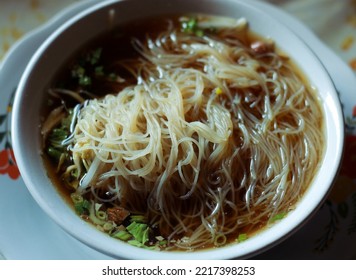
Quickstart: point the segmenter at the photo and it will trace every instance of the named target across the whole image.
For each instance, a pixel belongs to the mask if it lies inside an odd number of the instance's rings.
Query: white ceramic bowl
[[[214,259],[247,258],[271,247],[290,235],[304,223],[321,204],[328,192],[337,173],[342,155],[344,126],[342,112],[338,97],[330,77],[317,57],[300,38],[282,24],[254,6],[253,1],[249,2],[241,0],[202,0],[198,1],[186,0],[154,0],[148,1],[130,0],[128,1],[104,1],[77,15],[53,33],[41,46],[31,59],[21,79],[14,102],[12,126],[13,145],[18,165],[25,183],[34,198],[47,214],[51,217],[63,228],[77,239],[102,252],[117,258],[140,259]],[[279,222],[244,242],[219,248],[193,252],[160,252],[137,248],[103,234],[79,218],[59,194],[49,178],[40,155],[41,143],[39,127],[41,107],[45,101],[46,89],[58,69],[73,53],[89,40],[113,26],[129,20],[169,13],[205,13],[238,18],[245,17],[248,21],[252,30],[264,36],[273,38],[277,45],[293,58],[319,92],[325,117],[326,131],[326,151],[315,179],[295,209]],[[115,11],[115,17],[109,17],[110,11]]]

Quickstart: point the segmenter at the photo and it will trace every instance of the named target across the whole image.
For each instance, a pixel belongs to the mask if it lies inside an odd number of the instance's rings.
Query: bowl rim
[[[197,251],[193,253],[189,252],[154,252],[139,248],[103,235],[102,233],[95,234],[95,237],[101,236],[100,240],[100,244],[88,244],[88,239],[92,240],[92,236],[85,235],[80,236],[73,227],[68,227],[65,221],[58,217],[51,207],[53,206],[42,197],[41,193],[33,187],[33,179],[31,175],[26,172],[26,164],[22,159],[23,150],[21,133],[17,128],[21,128],[21,98],[26,90],[26,86],[32,70],[41,59],[47,50],[63,32],[70,32],[71,27],[83,18],[87,17],[99,10],[106,9],[110,6],[126,2],[134,2],[131,0],[110,0],[97,3],[81,12],[69,20],[48,37],[32,57],[22,76],[14,101],[13,112],[12,130],[13,146],[15,154],[18,159],[18,165],[26,185],[31,194],[44,211],[58,224],[75,238],[99,251],[103,252],[114,257],[137,258],[149,258],[158,259],[162,258],[169,259],[181,259],[182,256],[189,259],[215,259],[217,254],[221,259],[235,258],[233,257],[245,258],[264,251],[285,239],[299,229],[315,212],[324,200],[328,192],[329,186],[319,198],[318,205],[314,205],[313,209],[303,216],[296,216],[294,211],[287,216],[292,215],[294,219],[293,226],[288,226],[289,231],[284,230],[286,219],[281,221],[268,230],[269,235],[273,231],[275,237],[264,246],[253,243],[254,237],[238,245],[245,254],[239,255],[236,251],[236,244],[228,245],[224,247]],[[335,106],[335,114],[338,118],[339,134],[336,134],[338,143],[334,154],[337,165],[330,174],[326,185],[332,185],[332,181],[334,180],[341,161],[344,129],[343,116],[340,104],[333,104]],[[330,85],[331,95],[338,97],[332,81],[321,61],[317,56],[303,40],[291,30],[279,21],[268,16],[273,21],[278,22],[304,45],[318,62],[320,68],[328,78]],[[202,0],[205,2],[233,2],[244,6],[254,10],[259,13],[264,12],[254,6],[253,1],[247,3],[242,0]],[[124,254],[113,252],[110,248],[110,244],[114,242],[117,244],[121,244]],[[264,237],[266,229],[257,235]],[[328,102],[335,102],[334,99]],[[84,227],[88,227],[87,222]],[[90,231],[90,235],[95,232]]]

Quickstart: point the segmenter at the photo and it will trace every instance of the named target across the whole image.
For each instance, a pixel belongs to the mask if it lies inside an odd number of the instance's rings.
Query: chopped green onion
[[[82,76],[80,77],[79,78],[79,85],[86,86],[87,86],[91,85],[92,81],[90,77],[88,76]]]
[[[92,222],[93,224],[98,225],[104,225],[106,221],[98,217],[97,214],[98,211],[95,208],[97,205],[92,202],[90,203],[89,214],[89,218]]]
[[[47,148],[47,154],[51,157],[57,160],[58,162],[62,154],[62,152],[58,150],[51,146]]]
[[[183,32],[190,34],[195,34],[195,35],[200,37],[204,36],[204,31],[198,27],[198,21],[194,18],[192,18],[187,21],[183,21],[182,24],[182,28]]]
[[[84,208],[89,209],[90,205],[90,202],[87,200],[83,200],[83,207],[86,207]]]
[[[129,244],[140,248],[145,247],[145,245],[140,242],[136,240],[129,240],[128,242]]]
[[[55,128],[51,131],[49,135],[48,140],[47,154],[61,164],[58,166],[62,165],[67,156],[67,153],[66,146],[61,143],[67,138],[70,133],[70,125],[73,118],[73,110],[69,110],[68,112],[69,112],[68,116],[62,119],[61,124],[60,126]]]
[[[74,112],[72,108],[70,109],[68,109],[68,116],[62,119],[61,123],[62,129],[66,130],[66,132],[70,130],[70,126],[72,122],[73,116],[73,112]]]
[[[247,234],[245,233],[241,233],[243,234],[239,234],[237,240],[238,242],[242,242],[248,239]]]
[[[73,192],[70,196],[73,202],[73,203],[78,204],[78,203],[82,203],[84,199],[83,198],[80,194],[74,193]]]
[[[79,59],[78,63],[73,66],[71,72],[72,79],[76,79],[79,85],[85,87],[92,85],[92,79],[95,75],[99,76],[104,74],[103,66],[99,65],[98,64],[101,58],[102,52],[102,48],[97,48],[97,49],[90,51],[85,54]]]
[[[191,18],[190,20],[183,22],[182,27],[183,27],[183,31],[189,33],[193,32],[197,27],[197,20],[195,18]]]
[[[89,201],[84,199],[82,200],[81,200],[77,197],[74,198],[74,200],[72,196],[71,197],[74,203],[74,207],[76,212],[80,215],[84,214],[89,212],[90,206],[91,205]],[[75,202],[76,199],[79,202]]]
[[[115,232],[112,236],[115,238],[119,239],[123,241],[126,241],[132,238],[132,235],[126,231],[125,230],[122,230]]]
[[[104,231],[108,232],[112,230],[115,226],[115,225],[114,223],[110,221],[111,222],[106,222],[103,226]]]
[[[87,61],[92,65],[94,65],[98,63],[101,57],[102,52],[102,48],[98,48],[88,53],[87,57]]]
[[[58,128],[54,128],[51,132],[48,139],[50,147],[56,148],[58,150],[62,152],[64,151],[64,148],[62,144],[62,141],[67,138],[68,133],[69,134],[66,128],[62,126]]]
[[[91,85],[91,79],[87,74],[86,76],[86,71],[84,67],[76,65],[72,70],[71,72],[72,78],[78,79],[78,81],[79,85],[86,86]]]
[[[102,204],[100,203],[95,203],[94,208],[96,212],[98,212],[102,206]]]
[[[150,232],[151,230],[148,226],[147,224],[133,222],[128,226],[126,227],[127,231],[133,235],[134,239],[138,241],[143,244],[148,241]]]
[[[85,68],[81,66],[77,65],[75,66],[74,66],[71,72],[72,77],[75,78],[79,78],[84,76],[85,72]]]
[[[149,239],[149,237],[151,230],[148,226],[144,231],[143,234],[142,239],[142,243],[145,244]]]
[[[111,73],[108,75],[108,79],[111,81],[115,81],[117,78],[117,74],[113,73]]]
[[[152,246],[144,246],[145,249],[151,250],[155,250],[159,251],[160,250],[159,246],[154,246],[156,245]]]
[[[65,139],[66,135],[67,137],[67,131],[66,133],[65,127],[60,127],[62,128],[54,128],[51,136],[54,140],[61,140]]]
[[[195,36],[196,34],[199,38],[200,37],[204,36],[204,34],[203,30],[200,29],[195,31]]]
[[[130,218],[130,222],[146,223],[147,221],[146,217],[142,215],[131,215]]]
[[[225,235],[223,234],[218,234],[214,239],[214,245],[217,246],[221,246],[225,244],[227,239]]]
[[[72,169],[70,173],[72,177],[76,178],[77,179],[78,179],[80,174],[79,175],[79,171],[76,167],[75,169]]]
[[[160,246],[164,246],[168,244],[168,241],[166,240],[160,240],[162,241],[158,241],[158,243]]]
[[[95,74],[99,76],[103,76],[104,74],[103,66],[98,66],[96,67],[95,68]]]
[[[143,230],[147,228],[147,225],[142,223],[132,222],[131,224],[127,226],[127,230],[129,231],[133,230],[132,231],[138,230],[136,229],[143,229]]]
[[[275,222],[275,221],[283,219],[286,215],[287,214],[283,212],[281,213],[280,213],[274,216],[270,219],[270,222]]]
[[[107,213],[104,211],[98,211],[97,210],[96,215],[100,220],[106,220],[107,218]]]

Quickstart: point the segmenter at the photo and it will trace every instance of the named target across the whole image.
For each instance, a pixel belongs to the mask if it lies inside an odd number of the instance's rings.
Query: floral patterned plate
[[[84,9],[96,2],[87,0],[70,6],[42,27],[30,33],[11,48],[0,65],[0,175],[0,258],[15,259],[110,259],[110,257],[93,250],[71,237],[52,221],[37,205],[28,192],[20,176],[12,150],[10,125],[12,102],[17,84],[26,65],[31,56],[44,39],[62,23],[79,11]],[[255,1],[255,5],[269,12],[287,25],[304,39],[318,56],[329,72],[340,95],[344,108],[346,130],[347,134],[346,139],[345,155],[339,175],[331,192],[326,201],[315,215],[301,229],[288,239],[271,249],[254,258],[261,259],[356,259],[356,121],[356,76],[344,62],[327,47],[308,29],[300,22],[281,10],[267,3]]]

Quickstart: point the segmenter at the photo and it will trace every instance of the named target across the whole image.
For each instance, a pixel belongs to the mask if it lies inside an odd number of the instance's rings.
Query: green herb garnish
[[[281,213],[280,213],[274,216],[270,219],[270,222],[275,222],[275,221],[283,219],[286,215],[287,214],[283,212]]]
[[[69,136],[70,132],[70,126],[73,116],[73,111],[69,109],[69,114],[66,118],[62,119],[61,124],[60,126],[53,129],[49,135],[48,139],[47,154],[52,158],[59,162],[63,154],[67,155],[66,146],[61,143]]]
[[[113,73],[111,73],[108,75],[108,79],[111,81],[115,81],[117,78],[118,77],[117,74]]]
[[[131,239],[132,237],[132,235],[126,231],[124,230],[120,230],[116,232],[112,235],[115,238],[119,239],[123,241],[127,241]]]
[[[248,239],[248,237],[246,233],[243,233],[238,235],[237,240],[238,242],[242,242]]]
[[[148,226],[147,224],[133,222],[126,228],[129,233],[132,234],[135,240],[143,244],[145,244],[149,239],[149,234],[151,230]]]
[[[91,51],[87,54],[86,61],[92,65],[96,65],[99,61],[101,57],[102,52],[102,48],[98,48],[96,49]]]
[[[104,67],[102,66],[98,66],[94,68],[96,69],[94,70],[96,75],[99,76],[103,76],[104,74]]]
[[[73,200],[75,210],[78,215],[86,214],[89,213],[90,206],[90,202],[78,194],[74,193],[72,193],[71,196],[72,202]]]
[[[140,223],[147,223],[147,220],[145,216],[141,215],[131,215],[130,217],[130,221],[131,223],[135,222]]]
[[[87,87],[92,85],[93,75],[97,75],[99,76],[104,74],[103,67],[104,66],[98,65],[100,61],[102,53],[102,48],[98,48],[96,49],[88,52],[83,56],[79,59],[79,63],[75,64],[72,69],[71,71],[71,75],[73,79],[77,80],[77,81],[80,86]]]
[[[57,161],[59,161],[63,152],[51,146],[47,148],[47,153],[49,156]]]
[[[183,21],[182,24],[182,31],[189,34],[195,34],[195,35],[200,37],[204,36],[204,30],[198,27],[198,22],[196,18],[191,18],[187,21]]]

